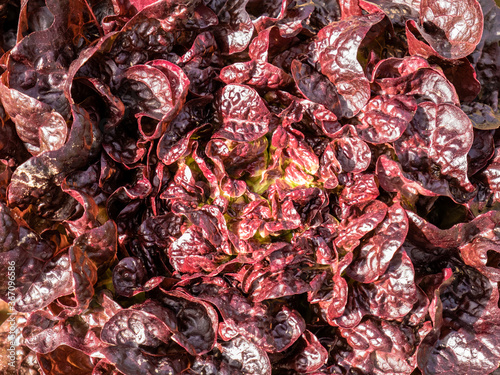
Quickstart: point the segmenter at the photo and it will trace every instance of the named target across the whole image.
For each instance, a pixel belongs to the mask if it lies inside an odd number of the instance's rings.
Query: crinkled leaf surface
[[[250,42],[254,29],[252,21],[245,8],[245,7],[249,0],[238,0],[234,2],[211,2],[208,6],[216,13],[219,20],[219,28],[217,28],[216,36],[220,40],[224,52],[231,54],[241,52],[245,49]]]
[[[64,145],[68,132],[68,128],[65,120],[59,113],[54,111],[50,106],[14,89],[10,89],[0,82],[0,94],[2,97],[2,103],[6,111],[9,115],[16,125],[16,131],[28,150],[32,155],[36,155],[44,151],[56,150]]]
[[[193,273],[203,271],[209,272],[214,270],[217,265],[215,261],[216,259],[216,250],[212,244],[203,236],[203,232],[198,227],[191,227],[169,247],[169,259],[173,266],[178,272],[187,273]]]
[[[316,71],[306,63],[303,63],[298,60],[293,60],[291,66],[291,70],[294,81],[301,92],[305,97],[312,101],[323,105],[337,116],[341,117],[342,115],[339,98],[335,86],[327,77]]]
[[[373,281],[385,272],[393,256],[403,243],[408,231],[408,222],[405,210],[397,203],[387,209],[387,214],[383,221],[378,225],[370,238],[361,246],[359,255],[350,266],[347,273],[356,280],[367,283]]]
[[[166,326],[159,319],[152,315],[142,311],[132,310],[127,310],[120,311],[109,320],[103,327],[101,333],[101,338],[103,341],[113,345],[135,347],[141,346],[150,347],[156,347],[160,345],[160,341],[168,342],[170,337],[170,333]]]
[[[474,190],[467,177],[466,158],[473,141],[472,132],[472,125],[466,115],[457,107],[447,104],[436,105],[428,102],[419,104],[417,112],[406,131],[395,143],[395,148],[404,169],[427,189],[440,194],[448,194],[449,185],[452,184],[459,191],[451,193],[459,200],[463,194],[469,193]],[[448,183],[444,184],[440,177],[441,175]]]
[[[87,112],[82,109],[74,107],[74,119],[69,138],[65,145],[58,150],[45,152],[28,160],[15,171],[9,190],[9,202],[12,204],[24,205],[44,200],[46,193],[50,196],[49,192],[57,189],[65,175],[84,165],[96,155],[100,141],[100,132],[91,121]]]
[[[271,375],[271,365],[266,353],[257,346],[241,337],[237,337],[228,342],[221,344],[221,350],[224,362],[228,371],[237,371],[244,375],[256,374]]]
[[[291,346],[301,335],[305,328],[305,323],[302,317],[297,312],[286,307],[281,308],[273,315],[265,305],[258,303],[252,303],[237,290],[233,288],[223,289],[221,280],[217,279],[213,284],[202,284],[193,286],[193,292],[201,298],[215,305],[225,321],[219,325],[219,334],[226,340],[239,334],[243,337],[258,345],[268,352],[280,352]]]
[[[392,96],[379,96],[371,99],[367,105],[363,108],[361,113],[358,117],[361,121],[363,125],[357,126],[357,130],[361,138],[366,141],[372,143],[379,143],[392,142],[398,139],[406,129],[417,109],[417,103],[413,98],[403,95],[396,95]]]
[[[0,320],[8,310],[17,310],[16,365],[19,373],[116,375],[159,374],[169,375],[430,374],[480,375],[499,372],[500,209],[498,96],[500,51],[498,31],[500,11],[493,0],[376,0],[372,2],[353,0],[25,0],[0,3],[0,279]],[[9,354],[9,321],[0,327],[1,356]],[[1,362],[0,373],[10,373],[10,366]]]
[[[416,65],[417,69],[413,71],[414,67],[411,65],[423,62],[415,59],[412,63],[411,58],[405,62],[404,60],[398,68],[399,72],[408,72],[398,77],[392,77],[391,73],[389,77],[385,77],[383,63],[389,60],[384,60],[375,68],[374,77],[374,87],[383,94],[395,95],[400,94],[412,95],[419,101],[429,100],[438,104],[444,103],[457,104],[459,103],[458,95],[454,86],[444,75],[435,69],[424,66],[420,67]]]
[[[420,3],[420,20],[425,31],[423,35],[427,42],[443,57],[457,59],[464,57],[474,51],[476,45],[480,42],[483,29],[483,19],[480,4],[475,0],[468,0],[461,2],[451,2],[423,0]]]
[[[270,119],[270,114],[263,101],[255,90],[247,86],[231,84],[224,87],[220,94],[218,108],[218,115],[221,117],[222,127],[214,136],[236,141],[254,141],[267,133]]]
[[[209,304],[182,291],[173,291],[169,292],[165,292],[159,299],[162,305],[173,313],[175,317],[175,322],[164,321],[173,332],[173,339],[177,342],[192,355],[200,355],[209,352],[215,345],[217,337],[218,322],[216,310]],[[156,310],[151,312],[155,314]]]
[[[228,84],[246,84],[260,89],[267,88],[273,89],[285,87],[290,84],[291,80],[290,76],[281,69],[269,63],[254,60],[242,63],[238,63],[225,67],[221,71],[220,76],[223,81]]]
[[[383,17],[383,13],[377,13],[365,16],[359,16],[333,23],[318,32],[318,39],[314,45],[315,50],[313,59],[320,64],[322,73],[327,76],[335,86],[340,97],[342,112],[345,117],[351,117],[358,113],[369,100],[369,82],[365,76],[361,66],[357,60],[357,52],[359,45],[371,26],[381,21]]]

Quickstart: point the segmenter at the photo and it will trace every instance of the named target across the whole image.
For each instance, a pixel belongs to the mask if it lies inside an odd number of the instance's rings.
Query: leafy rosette
[[[492,0],[123,0],[14,0],[0,3],[0,302],[0,341],[8,348],[13,337],[7,316],[17,315],[15,367],[22,374],[134,375],[138,374],[189,375],[343,375],[422,374],[485,375],[500,372],[500,117],[498,106],[500,80],[499,9]],[[0,371],[9,375],[12,366],[6,364]]]

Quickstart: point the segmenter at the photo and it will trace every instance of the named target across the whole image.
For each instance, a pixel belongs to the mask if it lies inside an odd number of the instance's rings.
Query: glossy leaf
[[[404,209],[397,203],[387,209],[387,214],[383,221],[378,225],[370,238],[361,246],[359,256],[353,262],[348,270],[348,274],[353,278],[361,282],[368,283],[373,281],[385,272],[393,256],[403,243],[408,231],[408,223]]]
[[[427,42],[443,57],[457,59],[465,57],[472,52],[481,39],[483,24],[483,19],[481,9],[478,2],[474,0],[469,0],[462,2],[450,4],[426,0],[422,0],[420,4],[420,20],[425,31],[423,35]]]
[[[320,63],[322,73],[327,76],[335,86],[340,97],[342,112],[345,117],[351,117],[358,113],[369,100],[369,83],[365,76],[359,63],[356,58],[357,54],[357,50],[364,36],[373,25],[381,21],[383,16],[380,12],[366,16],[359,16],[337,22],[330,25],[319,31],[314,54],[314,60]],[[341,51],[340,55],[336,51]]]
[[[466,115],[457,107],[446,104],[437,105],[430,103],[421,103],[414,118],[411,122],[405,133],[395,144],[396,151],[404,169],[413,176],[415,180],[422,183],[425,188],[439,194],[450,194],[448,185],[452,184],[460,191],[453,195],[459,199],[464,194],[469,193],[474,190],[467,177],[466,163],[466,156],[473,142],[472,133],[472,125]],[[425,166],[428,172],[416,172],[416,168]],[[448,181],[447,185],[437,179],[440,175]],[[430,147],[431,142],[436,145],[431,151]]]
[[[101,339],[110,344],[121,346],[135,347],[139,346],[150,347],[156,347],[160,345],[160,341],[167,342],[170,337],[170,333],[164,324],[155,317],[142,311],[128,310],[121,310],[108,321],[103,327],[101,333]]]
[[[228,371],[238,371],[242,374],[248,375],[255,374],[271,375],[271,365],[266,353],[262,349],[241,337],[237,337],[228,342],[221,344],[221,350],[225,366]]]
[[[377,144],[388,142],[392,142],[398,139],[406,129],[417,109],[417,103],[413,98],[402,95],[395,95],[393,96],[379,96],[372,98],[362,111],[358,117],[363,124],[356,127],[359,134],[362,139],[368,142]]]
[[[236,85],[232,84],[225,87],[222,91],[219,98],[218,113],[222,122],[222,127],[214,136],[224,138],[235,141],[254,141],[267,133],[268,129],[270,114],[264,103],[255,90],[243,85]]]
[[[59,113],[54,111],[50,106],[18,91],[14,89],[10,89],[0,82],[0,92],[4,108],[16,125],[16,131],[30,153],[35,156],[44,151],[49,151],[56,150],[64,145],[68,132],[68,128],[65,120]]]

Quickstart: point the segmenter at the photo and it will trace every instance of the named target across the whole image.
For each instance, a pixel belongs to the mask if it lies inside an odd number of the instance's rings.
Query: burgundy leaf
[[[340,97],[342,112],[345,117],[351,117],[357,114],[364,106],[368,102],[370,93],[369,85],[361,66],[357,60],[357,50],[363,38],[371,27],[382,20],[384,13],[375,13],[370,15],[354,17],[334,23],[320,30],[318,34],[318,39],[314,46],[316,48],[313,59],[320,64],[322,73],[327,76],[335,86]]]
[[[341,105],[338,97],[337,90],[334,85],[327,77],[316,71],[306,63],[303,63],[297,60],[293,60],[291,66],[291,72],[294,80],[298,88],[305,97],[314,102],[321,104],[337,116],[342,117]]]
[[[224,368],[226,368],[229,373],[236,371],[245,375],[253,375],[255,374],[270,375],[272,368],[268,356],[264,351],[254,344],[246,340],[242,337],[237,337],[228,342],[220,344],[220,348],[223,358]]]
[[[428,102],[419,104],[417,112],[403,136],[395,144],[395,148],[404,169],[417,181],[422,183],[423,187],[436,193],[446,195],[452,194],[457,199],[474,190],[467,177],[467,154],[473,142],[472,131],[472,125],[466,115],[457,107],[447,104],[436,105]],[[426,172],[417,171],[417,168],[425,168]],[[448,184],[443,184],[441,177],[447,180]],[[449,184],[455,188],[451,194]]]
[[[50,106],[18,91],[14,89],[10,89],[0,82],[0,94],[2,97],[2,103],[6,111],[9,115],[16,125],[16,131],[30,153],[35,156],[44,151],[56,150],[63,146],[66,140],[68,130],[65,119],[59,113],[54,111]]]
[[[362,124],[356,127],[359,134],[362,139],[368,142],[376,144],[396,141],[403,133],[417,110],[417,103],[413,98],[403,95],[396,95],[392,96],[378,96],[370,100],[358,117]]]
[[[65,345],[89,355],[105,346],[100,340],[98,336],[82,319],[76,318],[71,318],[64,320],[56,321],[49,313],[42,311],[37,311],[29,317],[28,323],[22,332],[26,345],[37,352],[43,354],[51,352],[62,345]]]
[[[352,125],[346,125],[337,133],[335,139],[330,143],[335,153],[335,156],[342,168],[344,172],[358,173],[367,169],[369,165],[371,152],[367,144],[358,137],[356,131]]]
[[[116,225],[113,221],[109,220],[101,226],[90,230],[75,239],[74,245],[79,247],[86,255],[98,268],[102,270],[107,268],[115,257],[117,249],[117,232]]]
[[[81,248],[77,246],[71,246],[69,250],[69,255],[71,262],[71,267],[73,278],[74,292],[77,304],[76,308],[80,311],[87,308],[94,294],[94,285],[97,281],[97,267]]]
[[[113,345],[135,347],[139,346],[150,347],[156,347],[160,345],[160,341],[168,343],[170,336],[170,332],[164,323],[154,316],[143,311],[131,310],[121,310],[108,321],[103,327],[101,333],[101,338],[103,341]]]
[[[0,372],[98,375],[272,375],[324,375],[497,374],[500,361],[500,120],[497,101],[500,84],[500,8],[491,0],[184,0],[26,0],[0,2],[0,299],[0,342],[4,342]]]
[[[428,0],[422,0],[420,4],[420,19],[423,29],[422,34],[427,42],[442,56],[446,58],[457,59],[465,57],[475,50],[476,45],[480,42],[483,29],[483,19],[480,4],[475,0],[469,0],[458,3],[450,4],[443,2],[435,2]]]
[[[414,272],[411,260],[404,252],[399,252],[394,257],[390,263],[386,273],[373,283],[359,285],[360,295],[368,297],[368,306],[370,314],[387,320],[401,318],[410,312],[415,302],[417,302],[417,292],[414,280]]]
[[[339,248],[341,248],[347,251],[352,251],[360,244],[360,240],[367,234],[372,231],[385,219],[388,209],[386,205],[379,201],[375,200],[368,204],[363,210],[361,214],[354,216],[342,221],[340,226],[338,235],[335,240],[335,245]]]
[[[185,369],[186,365],[182,359],[175,360],[165,356],[160,356],[147,354],[138,348],[111,346],[104,349],[102,352],[108,362],[114,365],[121,373],[128,374],[140,373],[166,375],[179,373]]]
[[[270,89],[284,88],[290,84],[291,80],[290,76],[281,69],[267,62],[259,62],[255,60],[242,63],[236,63],[223,68],[220,73],[220,78],[227,84],[246,84],[261,89],[269,88]]]
[[[407,74],[397,73],[398,77],[384,77],[384,73],[383,61],[375,68],[374,77],[374,86],[381,94],[392,95],[404,94],[408,95],[412,95],[419,101],[429,100],[437,104],[446,103],[455,104],[459,104],[459,98],[455,88],[451,82],[440,72],[432,68],[425,66],[419,66],[414,70],[413,64],[419,64],[423,61],[407,58],[407,60],[402,62],[398,70],[402,70]]]
[[[258,303],[252,303],[235,288],[223,288],[219,278],[210,283],[206,283],[194,286],[193,291],[199,292],[199,297],[215,305],[220,313],[224,321],[220,323],[219,334],[223,339],[228,340],[239,335],[258,345],[268,352],[282,352],[293,344],[301,335],[305,329],[305,322],[299,313],[284,306],[273,315],[265,305]]]
[[[301,351],[294,359],[294,366],[295,370],[301,373],[309,373],[317,371],[318,369],[326,363],[328,357],[328,353],[326,349],[320,343],[316,336],[309,331],[305,331],[302,336],[302,339],[305,343],[305,347]]]
[[[245,8],[245,7],[249,0],[238,0],[235,2],[222,2],[223,5],[218,9],[211,8],[216,13],[219,20],[219,26],[216,30],[216,37],[220,40],[224,52],[231,54],[241,52],[245,49],[250,42],[254,29],[252,21]]]
[[[38,310],[48,305],[55,299],[72,293],[74,288],[73,283],[71,269],[71,260],[67,251],[48,262],[39,270],[37,277],[33,278],[32,283],[18,300],[16,303],[16,309],[21,312],[26,312]]]
[[[168,250],[169,259],[172,265],[178,272],[187,273],[194,273],[202,271],[209,272],[213,271],[217,266],[216,260],[217,252],[213,246],[203,235],[202,230],[196,227],[191,227],[180,237],[172,243]]]
[[[419,194],[429,196],[434,196],[438,194],[424,188],[419,183],[407,178],[402,169],[400,164],[390,159],[385,155],[381,155],[377,162],[377,166],[376,169],[379,183],[384,190],[392,192],[399,192],[404,196],[410,198]]]
[[[403,243],[408,231],[408,221],[405,211],[399,204],[396,203],[389,207],[385,219],[378,225],[373,234],[361,247],[359,255],[350,266],[347,273],[353,278],[361,282],[368,283],[373,281],[385,272],[393,256]]]
[[[219,97],[218,111],[222,122],[222,128],[213,135],[216,137],[220,137],[235,141],[243,141],[247,142],[256,140],[267,133],[270,119],[270,114],[264,103],[255,90],[246,86],[233,84],[225,86]]]
[[[80,167],[86,165],[86,163],[94,158],[100,143],[100,132],[91,121],[87,112],[77,107],[73,107],[73,113],[74,119],[69,138],[66,144],[58,150],[45,152],[35,157],[34,156],[15,170],[9,190],[9,202],[12,204],[25,205],[32,202],[43,201],[45,194],[58,189],[60,184],[65,176]]]

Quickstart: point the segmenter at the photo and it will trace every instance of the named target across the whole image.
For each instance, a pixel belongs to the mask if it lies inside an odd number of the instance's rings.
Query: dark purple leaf
[[[474,140],[470,150],[468,154],[468,175],[471,176],[475,174],[485,167],[488,163],[488,162],[492,157],[495,151],[494,140],[493,138],[494,132],[493,130],[482,130],[475,128],[474,131]]]
[[[492,201],[489,205],[500,202],[500,148],[497,147],[494,153],[492,158],[485,169],[480,174],[486,181],[489,193],[491,194]]]
[[[146,270],[141,260],[133,257],[128,257],[122,259],[115,267],[113,271],[113,282],[116,292],[120,295],[130,297],[143,291],[143,285],[147,279]]]
[[[168,250],[168,254],[170,262],[177,271],[182,273],[211,272],[217,267],[217,252],[213,245],[204,237],[202,230],[194,226],[187,230],[175,241],[171,245]]]
[[[218,319],[216,311],[210,304],[181,291],[170,291],[163,294],[158,298],[162,305],[173,313],[175,317],[175,327],[171,326],[169,321],[164,321],[171,330],[173,334],[172,339],[188,351],[191,355],[202,355],[212,350],[216,343],[218,327]],[[152,311],[153,315],[158,315]],[[148,311],[146,308],[142,310]]]
[[[474,102],[469,105],[462,105],[462,109],[469,117],[475,129],[484,130],[492,130],[500,128],[500,117],[497,110],[495,113],[490,106],[483,103],[478,102]]]
[[[209,120],[209,115],[210,111],[206,108],[211,101],[210,97],[206,98],[196,99],[190,101],[185,104],[180,112],[167,126],[158,146],[158,156],[166,165],[170,165],[184,155],[188,148],[188,143],[190,138],[194,133],[202,125]]]
[[[438,63],[442,68],[444,73],[448,79],[455,87],[457,93],[461,101],[466,102],[470,102],[475,99],[481,90],[481,83],[478,81],[476,72],[474,68],[467,58],[463,58],[459,60],[443,60]]]
[[[87,375],[92,372],[93,365],[90,357],[78,350],[74,349],[64,345],[47,354],[37,354],[37,361],[44,374],[57,375],[69,374],[70,373],[76,375]]]

